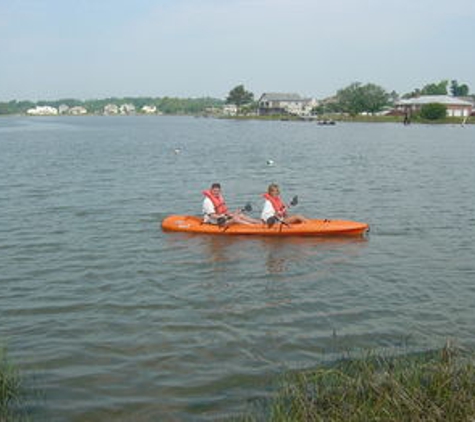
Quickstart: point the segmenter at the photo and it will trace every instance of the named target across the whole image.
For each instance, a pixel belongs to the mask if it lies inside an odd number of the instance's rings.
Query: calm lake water
[[[0,287],[0,339],[30,385],[42,393],[31,405],[37,421],[102,421],[213,420],[239,413],[259,399],[269,397],[277,376],[286,370],[308,368],[340,358],[346,350],[408,348],[422,350],[441,346],[450,338],[467,347],[475,347],[475,260],[475,127],[386,124],[339,124],[331,128],[303,122],[236,121],[181,117],[9,117],[0,119]],[[162,233],[158,224],[168,213],[200,213],[201,191],[215,181],[221,181],[229,204],[234,208],[251,201],[258,217],[262,194],[270,182],[279,182],[286,200],[298,193],[300,201],[296,211],[315,218],[338,218],[369,222],[372,228],[367,239],[273,239],[212,237]]]

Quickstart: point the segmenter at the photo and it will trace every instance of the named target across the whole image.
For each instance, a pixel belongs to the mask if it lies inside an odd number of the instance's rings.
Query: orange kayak
[[[313,219],[305,223],[286,225],[276,223],[273,227],[269,227],[265,224],[248,225],[240,224],[232,224],[228,226],[222,227],[215,225],[203,223],[202,218],[196,216],[172,215],[165,218],[161,223],[163,231],[222,235],[250,235],[273,236],[357,236],[365,234],[369,229],[368,223],[340,220],[325,220]]]

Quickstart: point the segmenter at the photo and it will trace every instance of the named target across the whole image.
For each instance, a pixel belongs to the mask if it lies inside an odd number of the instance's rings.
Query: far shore
[[[337,122],[379,123],[404,123],[404,116],[391,116],[369,115],[359,115],[353,116],[337,114],[332,114],[330,115],[326,115],[313,117],[312,120],[305,118],[294,116],[258,116],[252,115],[226,116],[225,118],[240,120],[244,120],[291,121],[297,121],[310,122],[314,121],[315,123],[332,121]],[[443,119],[435,120],[426,120],[419,118],[415,118],[408,124],[440,124],[463,125],[475,124],[475,116],[471,116],[467,118],[455,117],[447,117]]]
[[[192,114],[188,113],[178,114],[171,113],[163,114],[137,113],[125,114],[110,114],[112,115],[94,113],[90,113],[79,115],[58,114],[40,115],[31,115],[21,113],[17,114],[0,114],[0,118],[15,117],[28,117],[32,118],[55,117],[81,117],[92,116],[119,117],[138,116],[161,117],[168,116],[217,118],[221,119],[240,120],[284,121],[301,122],[305,122],[319,124],[335,124],[339,122],[353,123],[397,123],[404,124],[404,116],[382,115],[358,115],[354,116],[339,114],[332,114],[306,117],[287,115],[275,115],[261,116],[253,114],[232,116],[226,115],[202,114],[203,113]],[[443,119],[433,120],[425,120],[415,116],[408,125],[415,124],[441,124],[460,125],[462,126],[475,124],[475,115],[468,117],[447,117]]]

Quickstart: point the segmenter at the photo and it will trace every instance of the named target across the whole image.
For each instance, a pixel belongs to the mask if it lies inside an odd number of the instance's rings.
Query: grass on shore
[[[385,421],[406,421],[410,422],[431,421],[450,422],[475,421],[475,357],[447,345],[440,351],[400,357],[382,357],[371,354],[361,359],[344,359],[333,366],[287,375],[277,395],[271,402],[266,404],[256,413],[246,415],[242,420],[249,421],[303,422],[312,421],[352,422]]]
[[[5,422],[25,420],[22,410],[18,410],[22,408],[22,385],[20,376],[18,371],[8,360],[5,348],[0,347],[0,422]]]

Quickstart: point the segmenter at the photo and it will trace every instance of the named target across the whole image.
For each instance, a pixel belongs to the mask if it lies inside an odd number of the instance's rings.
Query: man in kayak
[[[203,203],[203,220],[205,223],[221,225],[228,225],[234,223],[247,224],[245,225],[256,224],[261,224],[261,221],[252,218],[245,215],[242,211],[230,212],[227,207],[221,191],[221,185],[218,183],[213,183],[210,189],[203,191],[204,198]]]
[[[285,224],[304,223],[308,221],[304,216],[296,214],[294,215],[289,215],[287,210],[288,208],[282,200],[280,196],[280,190],[278,184],[269,184],[267,193],[262,196],[266,199],[265,200],[261,216],[262,221],[270,226],[278,222]]]

